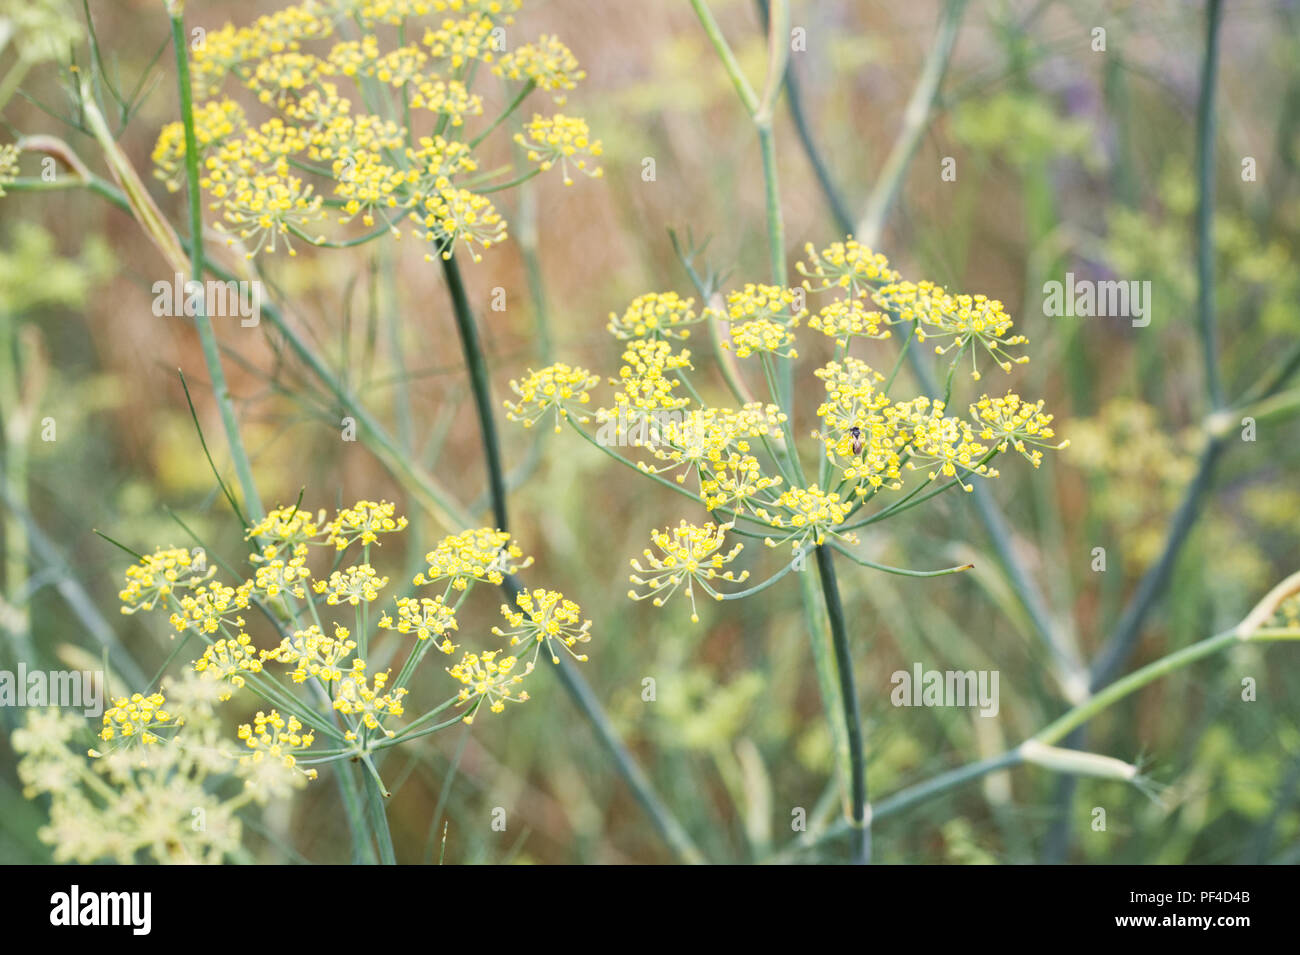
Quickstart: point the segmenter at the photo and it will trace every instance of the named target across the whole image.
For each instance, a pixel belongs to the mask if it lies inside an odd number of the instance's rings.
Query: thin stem
[[[741,599],[752,596],[767,589],[787,575],[795,565],[793,559],[781,570],[767,580],[755,586],[743,591],[728,593],[721,593],[722,601]]]
[[[469,142],[468,146],[471,151],[475,148],[493,131],[513,113],[536,87],[536,82],[530,79],[520,90],[513,100],[509,103],[501,114],[481,133]]]
[[[363,773],[366,810],[378,846],[380,862],[384,865],[396,865],[395,853],[384,804],[385,793],[377,772],[370,758],[367,754],[361,758],[367,771]]]
[[[920,571],[879,564],[853,554],[847,549],[835,542],[829,542],[829,546],[851,561],[864,567],[895,575],[918,578],[927,578],[945,576],[963,572],[973,569],[973,564],[964,564],[934,571]]]
[[[1075,706],[1018,747],[998,755],[948,771],[916,785],[902,789],[873,806],[872,820],[880,819],[1000,769],[1023,763],[1025,747],[1030,744],[1053,745],[1115,703],[1160,678],[1236,644],[1244,642],[1278,642],[1300,640],[1300,629],[1253,627],[1243,624],[1174,652],[1143,667]],[[836,837],[850,827],[846,821],[828,828],[821,838]],[[1291,589],[1300,588],[1300,575],[1293,575]]]
[[[459,269],[453,256],[441,259],[452,302],[457,328],[470,378],[485,456],[494,519],[499,530],[508,529],[506,494],[504,472],[491,399],[488,372],[473,313],[470,307]]]
[[[1218,458],[1225,446],[1221,439],[1211,439],[1202,454],[1197,470],[1171,523],[1161,555],[1142,577],[1135,592],[1116,623],[1112,636],[1092,663],[1090,685],[1094,692],[1108,683],[1121,671],[1136,646],[1145,618],[1170,577],[1183,544],[1200,515],[1200,504],[1209,487]]]
[[[185,157],[190,225],[190,268],[192,280],[202,283],[205,269],[202,236],[203,221],[199,176],[199,155],[194,123],[192,93],[183,20],[178,12],[171,17],[172,37],[177,62],[180,105],[186,145]],[[260,520],[264,514],[252,473],[251,464],[241,438],[231,396],[222,365],[219,347],[201,295],[195,321],[205,360],[249,516],[254,521]]]
[[[635,761],[588,684],[577,671],[575,666],[567,656],[560,656],[560,662],[552,667],[571,697],[595,730],[602,743],[614,758],[618,770],[659,833],[680,860],[689,864],[702,864],[706,861],[689,835],[669,809],[662,803],[639,764]],[[515,575],[505,575],[501,586],[512,604],[524,587]]]
[[[741,70],[738,63],[720,28],[704,0],[689,0],[699,19],[707,37],[714,48],[748,113],[752,116],[758,111],[760,105],[758,97],[750,83]]]
[[[926,127],[929,114],[948,64],[966,5],[966,0],[948,0],[941,16],[935,41],[928,54],[921,74],[905,109],[902,127],[887,157],[867,202],[866,208],[853,233],[859,241],[871,247],[876,245],[890,208],[902,184],[905,174]]]
[[[1198,320],[1203,349],[1207,390],[1214,411],[1224,407],[1224,395],[1218,367],[1218,346],[1214,315],[1214,254],[1212,233],[1214,190],[1215,91],[1218,63],[1218,35],[1222,17],[1222,0],[1209,0],[1207,8],[1206,36],[1197,113],[1196,161],[1199,198],[1196,215],[1196,249],[1199,292],[1198,297]]]
[[[865,752],[860,712],[853,671],[853,662],[849,646],[844,613],[836,578],[831,550],[824,546],[818,546],[815,551],[830,624],[839,678],[844,718],[847,728],[850,766],[850,820],[852,839],[852,859],[857,865],[870,863],[871,849],[870,824],[866,817],[867,789],[865,767]]]
[[[851,214],[832,178],[829,168],[817,147],[803,107],[800,87],[796,71],[791,63],[787,68],[785,75],[785,89],[787,106],[801,145],[812,167],[824,196],[831,207],[834,218],[851,223]],[[766,27],[769,21],[768,0],[758,0],[759,15]]]

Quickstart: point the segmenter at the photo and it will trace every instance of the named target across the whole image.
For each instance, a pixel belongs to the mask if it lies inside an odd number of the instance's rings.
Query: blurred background
[[[1206,26],[1201,2],[973,2],[966,6],[933,110],[877,244],[904,276],[1001,299],[1030,343],[1009,382],[1026,397],[1043,397],[1069,447],[1036,470],[1008,457],[989,488],[1014,552],[1054,627],[1093,661],[1164,550],[1170,524],[1198,470],[1208,409],[1196,321],[1196,105]],[[184,370],[218,469],[233,474],[192,325],[151,314],[152,285],[167,269],[131,218],[86,191],[62,190],[0,198],[0,409],[4,416],[4,660],[97,661],[107,641],[116,673],[157,673],[172,650],[165,618],[117,614],[125,555],[93,534],[97,528],[137,550],[190,545],[173,514],[232,562],[242,554],[240,533],[200,448],[176,370]],[[733,605],[656,608],[626,599],[628,558],[640,554],[652,529],[701,516],[572,436],[521,430],[503,416],[514,536],[537,560],[529,579],[564,592],[595,622],[585,674],[661,793],[710,860],[763,861],[790,845],[792,808],[823,820],[837,815],[833,761],[796,584],[789,583]],[[695,294],[668,237],[689,230],[728,284],[768,280],[761,162],[753,128],[688,3],[529,0],[512,30],[561,36],[589,74],[563,109],[584,116],[604,145],[604,179],[541,177],[495,199],[511,225],[510,241],[462,270],[481,324],[498,402],[524,370],[560,359],[611,375],[621,350],[604,329],[609,314],[647,290]],[[996,773],[878,823],[874,843],[882,863],[1300,861],[1300,661],[1293,648],[1248,646],[1180,671],[1111,708],[1088,728],[1087,749],[1141,764],[1155,789],[1084,779],[1071,787],[1035,766]],[[1070,706],[971,495],[952,493],[885,525],[868,541],[874,560],[916,568],[972,561],[974,573],[929,581],[890,577],[846,564],[840,569],[867,732],[873,798],[1019,743]],[[671,858],[557,682],[540,673],[526,705],[401,749],[385,766],[399,861],[432,859],[447,821],[446,862],[665,862]],[[1216,312],[1225,393],[1233,404],[1268,382],[1297,343],[1300,221],[1300,4],[1238,0],[1227,4],[1220,38],[1213,238]],[[468,383],[442,274],[413,242],[267,258],[265,277],[292,322],[413,459],[488,523],[484,473]],[[1259,418],[1253,442],[1232,429],[1126,665],[1127,670],[1234,625],[1277,580],[1300,567],[1300,425],[1285,413]],[[413,525],[382,548],[377,564],[400,585],[444,532],[364,443],[339,440],[344,408],[270,327],[216,326],[263,501],[327,508],[362,498],[396,500]],[[898,132],[946,4],[795,0],[791,16],[808,40],[790,59],[807,133],[850,219],[858,218]],[[154,0],[89,3],[108,73],[148,93],[120,130],[120,146],[146,177],[159,128],[178,117],[166,16]],[[251,824],[247,840],[259,861],[347,861],[346,827],[334,787],[320,783]],[[48,114],[67,112],[68,48],[85,64],[84,11],[75,3],[53,58],[33,65],[4,109],[2,142],[43,132],[61,135],[104,176],[95,144]],[[774,127],[790,263],[844,236],[785,98]],[[1001,712],[892,707],[890,675],[917,662],[929,669],[998,669]],[[1151,282],[1152,323],[1045,316],[1042,286],[1065,276]],[[43,802],[23,799],[7,737],[21,711],[6,708],[0,746],[0,862],[46,861]],[[767,55],[759,7],[746,0],[710,4],[747,74],[759,85]],[[189,2],[186,22],[212,29],[278,8],[275,2]],[[810,370],[826,358],[811,341],[797,379],[805,434],[821,388]],[[499,622],[496,592],[477,594],[461,617],[462,636]],[[184,222],[184,199],[148,179],[170,221]],[[779,565],[751,547],[739,562],[758,580]],[[837,860],[844,846],[834,843],[781,858]],[[230,725],[249,720],[257,701],[236,695]],[[488,825],[496,806],[510,812],[505,834]],[[1000,390],[1008,377],[990,368],[981,386]],[[1243,678],[1257,680],[1257,700],[1242,702]],[[1094,831],[1092,807],[1106,808],[1107,830]],[[45,417],[56,419],[57,440],[40,440]],[[656,678],[657,700],[642,701],[644,678]],[[505,289],[505,311],[488,307],[494,288]],[[12,46],[0,53],[0,76],[16,61]]]

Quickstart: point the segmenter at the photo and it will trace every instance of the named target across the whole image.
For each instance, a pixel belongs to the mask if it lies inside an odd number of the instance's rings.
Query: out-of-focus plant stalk
[[[886,159],[853,234],[861,243],[875,248],[890,208],[901,186],[904,176],[927,125],[929,114],[947,68],[965,9],[968,0],[948,0],[941,15],[936,38],[929,51],[920,76],[904,111],[902,127]]]
[[[180,106],[186,146],[185,160],[190,226],[190,277],[202,285],[205,273],[202,231],[203,227],[202,202],[199,181],[199,159],[193,112],[193,100],[183,19],[179,4],[169,5],[173,45],[176,57]],[[195,323],[200,339],[204,359],[209,373],[249,519],[256,522],[265,516],[252,473],[251,465],[239,431],[232,399],[222,366],[220,352],[204,300],[200,293]]]
[[[1207,397],[1211,410],[1209,435],[1194,474],[1173,517],[1159,558],[1139,581],[1138,588],[1124,608],[1112,634],[1090,667],[1090,689],[1095,693],[1108,685],[1123,669],[1138,644],[1145,619],[1169,581],[1181,550],[1202,513],[1201,505],[1210,488],[1219,458],[1226,446],[1224,435],[1214,432],[1214,419],[1219,417],[1225,403],[1218,366],[1218,346],[1214,317],[1213,150],[1215,87],[1217,78],[1218,40],[1222,12],[1220,0],[1209,0],[1206,12],[1206,34],[1197,111],[1196,150],[1198,200],[1195,220],[1198,331],[1202,347]],[[1059,821],[1048,835],[1046,862],[1062,861],[1068,846],[1070,829]],[[1059,820],[1067,818],[1074,785],[1065,780],[1056,799]],[[1083,745],[1086,720],[1081,720],[1068,740],[1071,745]]]
[[[1196,154],[1198,197],[1195,226],[1197,235],[1198,319],[1204,357],[1206,385],[1212,409],[1216,411],[1224,407],[1224,397],[1218,365],[1218,346],[1214,310],[1214,251],[1212,237],[1214,190],[1215,95],[1218,64],[1218,37],[1222,16],[1222,0],[1209,0],[1206,12],[1206,41],[1201,73],[1197,112]]]
[[[1300,570],[1274,586],[1236,626],[1160,658],[1117,681],[1078,704],[1018,746],[1001,754],[950,770],[914,786],[904,788],[872,806],[872,817],[877,821],[995,771],[1028,762],[1061,772],[1115,778],[1119,760],[1069,750],[1052,752],[1054,745],[1109,707],[1159,679],[1238,644],[1300,641],[1300,629],[1265,626],[1285,600],[1300,592]],[[839,836],[851,827],[843,821],[827,828],[818,839],[796,841],[796,848],[806,848],[820,840]]]
[[[18,315],[0,310],[0,427],[3,431],[4,454],[0,461],[0,488],[7,487],[5,500],[3,561],[4,565],[4,589],[0,594],[8,604],[0,627],[10,638],[17,658],[35,666],[36,660],[31,630],[29,603],[24,591],[31,576],[29,542],[22,516],[26,512],[28,503],[29,454],[28,447],[37,403],[44,384],[44,367],[35,339],[23,334]]]

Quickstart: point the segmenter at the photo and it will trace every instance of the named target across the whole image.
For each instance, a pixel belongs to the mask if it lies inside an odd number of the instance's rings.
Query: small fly
[[[853,426],[848,430],[848,434],[852,437],[852,448],[855,455],[861,454],[864,444],[864,438],[861,428],[857,426]]]

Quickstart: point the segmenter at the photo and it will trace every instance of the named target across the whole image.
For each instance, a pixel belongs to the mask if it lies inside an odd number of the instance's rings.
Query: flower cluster
[[[558,105],[585,75],[571,51],[552,34],[507,50],[505,30],[518,4],[507,0],[305,0],[245,25],[210,30],[191,56],[199,182],[222,229],[251,256],[283,247],[292,255],[294,239],[320,246],[335,245],[321,231],[333,221],[343,226],[357,219],[371,232],[343,244],[400,234],[399,225],[409,219],[414,233],[433,247],[428,256],[449,258],[458,245],[474,259],[507,238],[507,225],[487,194],[529,174],[506,180],[508,169],[481,174],[471,151],[536,89],[550,94]],[[565,183],[571,183],[573,170],[598,178],[601,147],[582,118],[535,114],[515,136],[538,173],[558,165]],[[188,163],[183,125],[178,121],[161,129],[153,154],[156,174],[172,191],[183,185]],[[464,132],[485,110],[483,97],[471,88],[477,68],[499,76],[512,88],[504,112],[473,139]],[[243,87],[255,101],[244,105],[224,92],[228,79]],[[400,26],[398,45],[381,43],[379,27]]]
[[[509,419],[521,422],[524,427],[530,427],[552,410],[555,414],[555,431],[560,431],[564,420],[579,408],[590,403],[589,391],[598,384],[600,379],[585,369],[558,363],[530,373],[525,379],[510,383],[519,400],[504,402]],[[587,417],[579,410],[575,416],[579,422],[588,421]]]
[[[661,293],[646,293],[634,299],[621,316],[611,311],[607,328],[614,337],[621,339],[642,338],[689,338],[690,326],[702,320],[694,310],[694,298],[681,299],[675,291]]]
[[[790,544],[797,562],[812,548],[833,547],[865,566],[882,567],[852,554],[856,528],[896,515],[952,487],[973,490],[973,479],[994,479],[993,457],[1013,449],[1037,468],[1044,450],[1060,448],[1042,401],[1029,402],[1014,392],[973,402],[968,420],[950,411],[952,372],[959,361],[985,351],[1006,371],[1026,360],[1007,351],[1024,342],[999,302],[982,295],[952,294],[929,282],[906,282],[884,257],[850,237],[822,249],[808,245],[798,287],[748,283],[724,293],[710,293],[712,304],[697,318],[692,301],[667,291],[638,296],[622,314],[611,312],[606,328],[624,350],[612,397],[586,416],[567,415],[578,429],[590,417],[599,424],[592,441],[635,469],[696,499],[712,520],[653,531],[643,559],[633,561],[631,598],[661,605],[678,590],[686,593],[696,621],[695,588],[716,599],[728,599],[714,584],[747,580],[749,572],[724,569],[743,549],[724,545],[726,535],[751,536],[771,546]],[[799,328],[806,325],[832,341],[835,357],[813,370],[825,393],[816,410],[816,470],[808,474],[791,425],[790,384]],[[890,393],[903,356],[891,358],[888,378],[849,350],[899,340],[903,351],[931,340],[949,363],[945,394],[896,397]],[[508,404],[511,417],[528,426],[551,408],[578,401],[584,409],[595,403],[596,376],[558,364],[511,383],[522,401]],[[706,404],[689,377],[695,370],[690,352],[679,346],[697,320],[715,323],[717,365],[740,408]],[[761,372],[735,360],[757,355]],[[812,295],[826,296],[813,313],[806,304]],[[614,450],[627,447],[644,454],[639,460]],[[755,401],[753,389],[766,386],[766,400]]]
[[[215,740],[206,750],[213,765],[243,776],[247,798],[261,800],[292,789],[317,775],[309,766],[350,758],[365,760],[375,751],[428,731],[426,717],[459,704],[459,715],[433,729],[472,720],[481,704],[498,713],[506,702],[528,699],[519,686],[534,664],[518,665],[506,649],[467,652],[447,673],[460,685],[442,705],[424,713],[403,729],[412,677],[431,648],[452,655],[459,608],[475,583],[498,585],[533,561],[507,533],[479,527],[442,538],[426,556],[428,567],[412,583],[437,590],[431,595],[395,596],[395,611],[372,618],[370,605],[384,599],[390,580],[369,563],[369,554],[385,535],[406,530],[408,523],[391,502],[362,500],[333,513],[278,506],[246,530],[252,551],[248,578],[229,585],[215,578],[202,553],[163,547],[127,569],[121,598],[126,612],[167,606],[174,630],[200,639],[204,648],[189,667],[190,685],[210,703],[228,700],[236,690],[256,694],[270,705],[237,732],[245,752],[231,751],[227,741]],[[121,753],[172,747],[187,736],[184,713],[168,706],[162,692],[119,698],[105,714],[94,757],[112,761]],[[513,630],[492,629],[512,645],[534,644],[534,660],[544,644],[556,663],[561,645],[578,660],[587,659],[573,648],[590,640],[590,621],[581,620],[579,606],[558,592],[541,589],[523,592],[505,615]],[[245,616],[253,603],[275,626],[277,643],[258,649]],[[371,668],[372,643],[389,639],[404,662],[397,669]],[[318,577],[309,566],[314,552],[327,561]],[[322,741],[329,749],[323,753],[312,748]]]
[[[25,798],[49,797],[50,821],[37,832],[40,839],[53,847],[54,861],[89,864],[98,862],[215,863],[234,860],[243,836],[238,812],[251,801],[264,802],[274,795],[285,794],[307,782],[302,770],[240,764],[238,747],[226,737],[215,712],[220,686],[193,676],[180,680],[165,680],[160,692],[116,700],[104,729],[113,736],[88,753],[82,739],[86,725],[78,715],[55,709],[29,711],[25,724],[13,732],[11,742],[21,757],[17,768]],[[222,776],[232,772],[246,782],[242,791],[216,785]]]
[[[492,633],[509,638],[511,646],[535,644],[535,655],[544,643],[554,663],[559,664],[559,658],[555,645],[559,644],[578,661],[585,662],[588,656],[574,652],[573,646],[590,641],[591,620],[581,620],[581,608],[558,592],[541,589],[530,591],[521,589],[516,595],[514,608],[504,603],[500,611],[512,628],[509,632],[494,626]]]
[[[716,526],[711,522],[699,527],[682,520],[677,527],[652,531],[651,542],[655,550],[647,549],[643,552],[645,566],[635,559],[630,562],[636,573],[630,576],[630,582],[647,590],[643,594],[632,588],[627,595],[636,600],[651,597],[655,606],[660,606],[683,585],[692,609],[691,620],[698,623],[694,591],[696,583],[707,594],[719,601],[725,597],[711,586],[710,581],[742,582],[748,578],[748,570],[736,575],[735,571],[723,570],[743,549],[743,543],[738,543],[728,551],[724,549],[726,526]]]

